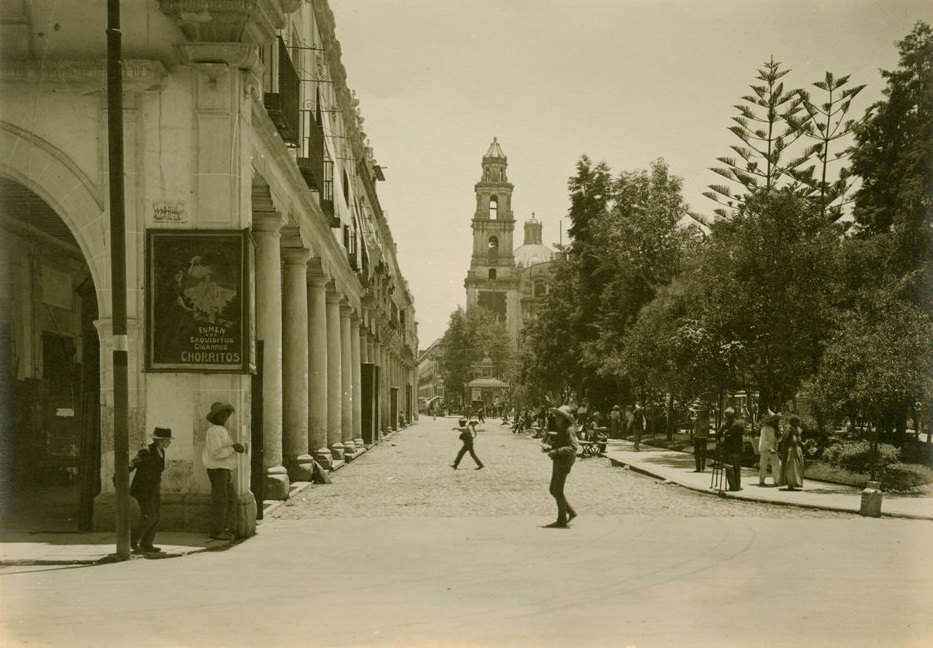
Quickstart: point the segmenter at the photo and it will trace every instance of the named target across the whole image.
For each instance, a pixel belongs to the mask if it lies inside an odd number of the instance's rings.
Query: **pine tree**
[[[848,151],[844,149],[831,153],[831,145],[851,135],[856,122],[846,118],[852,101],[866,86],[862,85],[845,88],[850,76],[837,77],[827,71],[823,80],[811,84],[826,93],[825,101],[814,103],[810,94],[801,89],[800,94],[807,117],[799,126],[807,137],[818,142],[813,152],[819,165],[789,171],[791,175],[809,190],[811,198],[817,201],[822,215],[835,223],[842,215],[842,209],[846,203],[845,196],[852,183],[849,170],[843,166],[838,172],[838,176],[834,181],[829,180],[830,165],[845,161]],[[819,172],[819,178],[814,177],[814,171]]]
[[[710,169],[740,186],[738,192],[726,185],[709,185],[710,190],[703,195],[723,206],[713,211],[720,217],[728,217],[743,205],[748,196],[761,189],[770,190],[782,186],[782,180],[806,162],[814,150],[805,150],[802,156],[785,161],[785,153],[802,135],[804,100],[797,89],[786,90],[781,79],[791,71],[782,69],[773,57],[758,70],[757,80],[761,82],[750,86],[754,94],[741,97],[744,103],[733,106],[739,113],[731,118],[737,124],[728,128],[743,144],[729,146],[741,158],[725,157],[716,158],[725,166]]]

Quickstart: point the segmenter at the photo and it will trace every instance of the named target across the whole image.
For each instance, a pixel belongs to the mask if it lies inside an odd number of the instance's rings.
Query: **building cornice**
[[[245,43],[261,45],[271,40],[285,23],[285,15],[294,11],[300,6],[300,0],[159,0],[159,9],[174,20],[189,42],[198,43]]]

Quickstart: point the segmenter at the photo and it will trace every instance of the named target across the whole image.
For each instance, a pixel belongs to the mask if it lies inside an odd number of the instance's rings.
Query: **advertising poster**
[[[147,367],[151,371],[247,373],[249,369],[250,335],[249,301],[248,238],[245,231],[204,231],[148,230],[147,235]]]

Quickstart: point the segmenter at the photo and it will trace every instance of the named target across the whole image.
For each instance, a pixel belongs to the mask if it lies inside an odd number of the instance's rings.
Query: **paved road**
[[[535,442],[491,429],[481,437],[477,448],[488,469],[455,471],[445,466],[456,449],[455,434],[429,420],[405,430],[338,473],[330,486],[314,487],[262,523],[258,536],[229,550],[160,561],[140,560],[81,569],[0,571],[0,646],[167,646],[388,647],[712,646],[724,648],[772,643],[783,646],[929,646],[933,637],[933,567],[925,557],[932,527],[926,521],[879,519],[728,501],[688,492],[590,460],[575,465],[569,489],[582,513],[570,530],[540,529],[553,513],[546,491],[546,459],[536,453]],[[600,497],[583,505],[591,493]]]
[[[557,516],[554,501],[548,494],[551,461],[540,452],[538,441],[523,435],[515,435],[492,419],[479,430],[475,451],[487,467],[477,472],[468,454],[455,472],[449,466],[461,444],[452,428],[457,420],[426,418],[399,433],[387,443],[360,457],[354,464],[334,474],[334,485],[311,488],[274,513],[276,518],[295,519],[342,517],[397,517],[456,517],[528,514],[540,516],[542,525]],[[638,514],[691,517],[848,518],[851,514],[791,509],[781,506],[724,500],[687,490],[632,471],[612,467],[606,458],[577,459],[567,482],[566,494],[580,515],[576,527],[592,516]]]

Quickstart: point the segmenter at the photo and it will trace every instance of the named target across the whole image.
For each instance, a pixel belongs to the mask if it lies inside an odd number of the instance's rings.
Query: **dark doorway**
[[[78,531],[91,529],[94,499],[101,489],[100,436],[100,347],[95,322],[99,316],[96,292],[84,254],[64,220],[37,195],[14,181],[0,178],[0,225],[4,233],[0,263],[0,396],[0,529],[6,538],[25,533]]]
[[[362,363],[361,368],[361,390],[362,394],[361,411],[361,418],[362,436],[364,443],[368,445],[374,443],[378,437],[377,430],[378,392],[377,367],[371,363]]]

